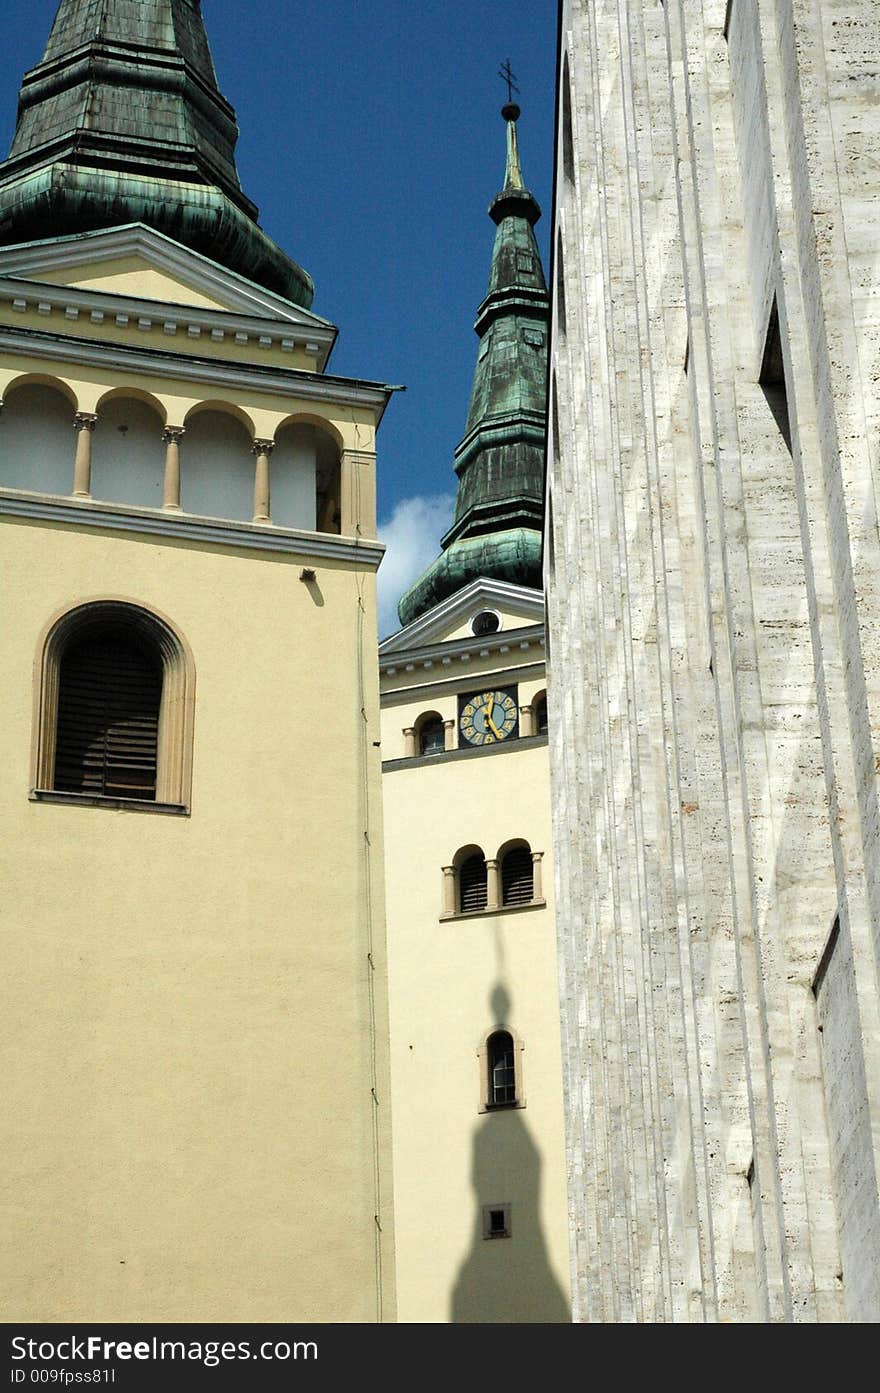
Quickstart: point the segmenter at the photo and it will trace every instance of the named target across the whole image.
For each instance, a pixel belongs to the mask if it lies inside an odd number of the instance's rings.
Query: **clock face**
[[[459,716],[459,727],[464,740],[473,745],[487,745],[502,741],[515,733],[517,726],[517,707],[515,695],[509,691],[488,689],[462,698]]]

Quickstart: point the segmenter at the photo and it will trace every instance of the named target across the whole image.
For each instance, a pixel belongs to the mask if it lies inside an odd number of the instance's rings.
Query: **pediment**
[[[157,304],[182,305],[202,310],[227,312],[313,330],[323,339],[334,328],[330,323],[142,224],[133,225],[0,248],[0,275]]]
[[[500,633],[543,625],[545,616],[543,592],[488,578],[478,578],[463,589],[445,600],[384,641],[379,647],[380,657],[384,659],[409,650],[449,642],[473,639],[472,620],[481,611],[495,612],[500,618]]]

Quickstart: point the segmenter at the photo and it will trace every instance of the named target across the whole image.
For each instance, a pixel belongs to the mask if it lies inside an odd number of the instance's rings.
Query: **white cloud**
[[[396,608],[400,597],[439,553],[441,537],[450,526],[456,495],[450,494],[419,496],[401,500],[396,506],[390,519],[379,525],[379,537],[385,543],[387,550],[378,574],[379,634],[383,638],[400,628]]]

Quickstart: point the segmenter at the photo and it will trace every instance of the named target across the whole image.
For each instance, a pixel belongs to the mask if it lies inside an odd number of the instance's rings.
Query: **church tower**
[[[254,1321],[394,1319],[394,1291],[376,648],[375,435],[389,396],[384,386],[326,372],[337,329],[312,311],[311,278],[263,233],[235,170],[235,114],[218,89],[198,0],[62,0],[41,63],[23,79],[13,150],[0,168],[0,510],[3,525],[2,746],[4,1025],[9,1121],[2,1186],[9,1259],[7,1321]]]
[[[479,346],[465,434],[454,455],[459,487],[454,520],[438,557],[399,602],[402,629],[380,646],[399,1319],[406,1321],[507,1322],[568,1320],[567,1235],[561,1071],[552,879],[541,543],[549,299],[533,229],[541,210],[523,182],[517,143],[518,106],[503,108],[507,134],[506,181],[488,210],[497,227],[488,290],[475,320]]]

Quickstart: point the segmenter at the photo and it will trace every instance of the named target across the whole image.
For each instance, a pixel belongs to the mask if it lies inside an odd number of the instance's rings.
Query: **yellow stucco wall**
[[[547,748],[542,744],[518,747],[514,740],[502,750],[475,757],[425,759],[385,771],[384,784],[399,1320],[406,1321],[567,1321],[569,1317],[568,1241]],[[441,920],[443,870],[460,847],[475,843],[490,857],[512,838],[525,838],[533,851],[543,851],[544,906]],[[507,1025],[520,1042],[525,1108],[480,1112],[480,1048],[495,1025]],[[480,686],[469,666],[440,700],[394,694],[396,676],[383,679],[383,752],[386,759],[400,758],[400,727],[427,708],[454,715],[458,692]],[[511,1204],[512,1237],[487,1241],[482,1234],[483,1205]],[[543,669],[521,683],[521,701],[544,687]],[[413,684],[418,674],[401,672],[399,678]],[[501,672],[498,685],[509,685],[509,675]]]
[[[374,672],[376,628],[373,578],[343,563],[318,564],[313,586],[297,579],[306,559],[17,520],[3,528],[3,710],[0,731],[4,962],[2,1024],[6,1094],[2,1211],[6,1321],[369,1320],[376,1319],[376,1167],[381,1176],[385,1317],[393,1316],[394,1297],[382,910],[381,827]],[[170,617],[190,643],[197,673],[191,817],[29,802],[33,667],[37,635],[60,607],[106,594],[125,595]],[[377,1155],[371,1064],[376,1039],[379,1140]]]
[[[99,290],[106,293],[163,301],[173,304],[224,310],[230,307],[218,298],[208,296],[183,279],[152,265],[141,256],[126,255],[99,260],[94,266],[82,265],[40,270],[39,279],[52,284]]]

